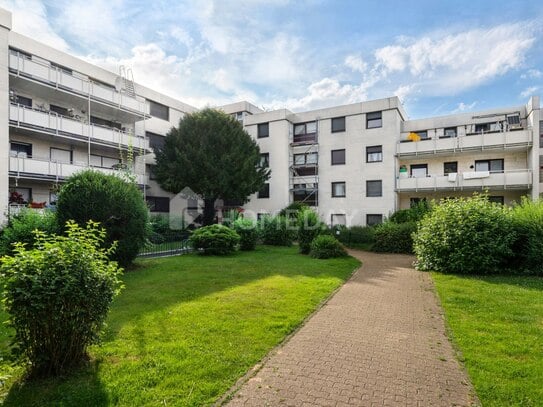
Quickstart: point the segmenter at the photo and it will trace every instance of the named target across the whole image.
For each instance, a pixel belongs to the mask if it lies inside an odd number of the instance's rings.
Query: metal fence
[[[179,241],[173,241],[158,243],[148,243],[139,253],[138,257],[142,258],[157,257],[163,257],[176,255],[188,253],[192,251],[187,239]]]

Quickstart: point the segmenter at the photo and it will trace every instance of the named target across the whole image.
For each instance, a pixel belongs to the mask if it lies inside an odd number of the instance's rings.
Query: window
[[[153,101],[149,99],[149,105],[150,109],[149,111],[151,116],[168,121],[169,121],[169,107]]]
[[[383,223],[383,215],[381,214],[367,214],[366,217],[366,222],[367,226],[372,226],[377,225]]]
[[[489,202],[496,203],[503,205],[504,205],[504,196],[489,196],[488,198]]]
[[[302,202],[309,206],[316,206],[318,201],[318,184],[314,183],[307,184],[294,184],[293,193],[293,202]]]
[[[346,224],[346,215],[344,214],[332,214],[331,217],[331,225],[334,226],[341,225],[345,226]]]
[[[428,168],[427,164],[412,164],[410,167],[411,173],[411,177],[417,178],[420,177],[427,177],[428,173]]]
[[[90,116],[90,122],[95,125],[103,126],[104,127],[115,128],[120,130],[122,126],[121,127],[121,123],[109,120],[94,116]]]
[[[53,105],[51,104],[49,108],[50,110],[51,111],[56,113],[62,116],[69,116],[69,112],[68,109],[60,106]]]
[[[455,127],[451,127],[449,128],[445,128],[444,131],[444,136],[442,137],[446,138],[457,137],[457,128]]]
[[[294,130],[293,143],[310,143],[316,141],[317,128],[317,124],[314,120],[313,122],[309,122],[305,123],[297,124],[294,125]]]
[[[32,107],[32,99],[30,98],[18,95],[16,97],[16,103],[27,107]]]
[[[475,132],[478,133],[487,132],[491,130],[491,124],[493,123],[483,123],[481,124],[476,124],[475,127]]]
[[[366,128],[369,129],[374,128],[378,128],[382,127],[382,112],[373,112],[371,113],[367,113],[366,116]]]
[[[118,158],[112,158],[110,157],[91,154],[90,157],[90,165],[95,167],[108,168],[113,168],[118,167],[118,166],[121,162],[122,161]]]
[[[27,158],[32,156],[32,146],[31,144],[12,142],[10,144],[10,156],[15,157]]]
[[[412,207],[416,206],[420,203],[422,202],[426,202],[426,198],[413,197],[411,198],[410,199],[410,207]]]
[[[504,160],[502,159],[494,159],[490,160],[479,160],[475,162],[475,171],[488,171],[492,173],[503,173],[504,169]]]
[[[267,168],[269,167],[269,153],[264,153],[260,154],[260,167]]]
[[[146,136],[149,140],[150,146],[155,152],[163,148],[163,147],[165,143],[165,137],[161,135],[154,133],[150,132],[146,132]]]
[[[151,212],[169,212],[170,210],[170,199],[167,197],[159,197],[147,196],[146,201],[148,205]]]
[[[508,115],[507,118],[507,123],[509,126],[518,127],[521,125],[520,116],[521,115],[516,114],[514,115]]]
[[[345,149],[340,149],[338,150],[332,150],[331,153],[331,165],[341,165],[345,164],[346,160],[345,155]]]
[[[457,173],[458,171],[458,163],[456,162],[445,162],[444,165],[444,174],[446,175],[452,173]]]
[[[269,123],[261,123],[257,125],[257,138],[262,138],[269,137]]]
[[[368,146],[370,147],[366,147],[366,162],[370,163],[373,162],[381,162],[383,158],[382,151],[382,146]]]
[[[72,75],[73,71],[70,69],[66,67],[56,63],[52,62],[51,61],[51,66],[58,69],[63,72],[68,74]]]
[[[155,174],[154,171],[154,165],[147,164],[146,167],[146,171],[149,176],[150,181],[151,180],[155,180],[157,179]]]
[[[263,187],[258,193],[257,197],[260,199],[265,198],[269,198],[270,196],[270,187],[269,183],[265,183]]]
[[[332,182],[332,197],[345,197],[346,195],[346,183],[344,182]]]
[[[67,163],[71,164],[72,162],[72,151],[63,149],[55,148],[51,147],[50,150],[50,160],[54,162],[61,163]]]
[[[32,201],[32,188],[16,187],[13,192],[15,192],[20,195],[24,203],[28,203]],[[13,203],[19,203],[17,202],[10,202]]]
[[[331,118],[331,131],[332,133],[339,132],[344,132],[346,129],[345,121],[345,117],[339,117],[335,118]]]
[[[382,180],[369,180],[367,181],[366,182],[366,196],[369,197],[381,197],[382,195]]]
[[[294,165],[298,166],[311,165],[316,165],[318,162],[318,154],[316,153],[307,153],[303,154],[295,154],[294,157]]]
[[[428,140],[429,138],[428,139],[428,134],[426,130],[424,131],[420,131],[416,132],[422,141],[423,140]]]

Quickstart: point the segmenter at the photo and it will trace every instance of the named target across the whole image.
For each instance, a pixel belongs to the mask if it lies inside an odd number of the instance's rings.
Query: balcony
[[[63,163],[44,159],[40,159],[20,157],[9,157],[9,175],[15,177],[28,179],[45,180],[53,180],[59,182],[72,175],[78,172],[89,168],[88,166],[68,163]],[[108,174],[119,174],[119,170],[104,168],[100,168],[92,167],[92,169]],[[147,176],[140,174],[135,174],[137,184],[143,185],[147,183]]]
[[[403,157],[439,154],[440,153],[456,153],[466,151],[500,149],[510,149],[518,147],[526,147],[531,146],[533,142],[530,130],[517,130],[498,132],[481,133],[455,137],[425,139],[418,141],[406,141],[408,133],[402,133],[401,137],[402,141],[398,142],[396,151],[398,156]]]
[[[15,104],[10,104],[10,125],[21,128],[25,128],[63,137],[70,137],[85,141],[89,139],[93,142],[100,144],[104,144],[116,147],[120,146],[126,148],[131,145],[134,149],[147,151],[149,148],[149,142],[144,137],[138,136],[133,136],[126,132],[113,128],[90,124],[82,121],[67,117],[61,116],[53,112],[41,111],[24,106]]]
[[[398,178],[396,190],[400,192],[414,191],[465,190],[503,189],[528,189],[532,187],[532,174],[531,170],[526,169],[524,170],[512,170],[499,173],[479,172],[462,173],[437,176]]]
[[[26,77],[53,87],[69,91],[110,105],[143,115],[147,113],[147,107],[145,101],[128,95],[118,91],[115,88],[103,86],[86,78],[77,76],[77,73],[71,73],[54,66],[52,66],[48,63],[31,59],[26,55],[19,53],[18,51],[10,50],[9,59],[9,68],[11,72],[18,76]]]

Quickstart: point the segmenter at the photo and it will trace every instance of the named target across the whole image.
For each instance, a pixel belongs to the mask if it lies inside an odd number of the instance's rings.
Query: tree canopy
[[[250,194],[260,191],[271,174],[269,169],[261,166],[260,150],[257,144],[243,128],[237,120],[223,112],[215,109],[207,108],[198,112],[185,115],[180,121],[178,128],[172,128],[166,136],[164,146],[156,152],[156,164],[154,171],[157,181],[164,190],[177,194],[187,187],[204,198],[204,224],[212,224],[214,216],[214,204],[217,199],[239,200],[245,202]]]

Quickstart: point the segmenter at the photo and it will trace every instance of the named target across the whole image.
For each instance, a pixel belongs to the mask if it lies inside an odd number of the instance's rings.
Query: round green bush
[[[234,252],[240,240],[240,236],[233,230],[223,225],[217,224],[206,226],[195,230],[189,239],[189,242],[194,249],[198,250],[200,254],[209,255],[226,255]]]
[[[71,176],[62,187],[59,194],[57,204],[57,213],[59,224],[63,224],[70,220],[82,225],[91,220],[98,222],[106,229],[107,233],[106,245],[111,245],[114,241],[118,241],[116,250],[111,257],[122,265],[127,266],[133,261],[147,241],[149,212],[141,192],[135,183],[126,181],[115,175],[107,175],[96,171],[86,170]]]
[[[413,253],[413,240],[412,235],[416,230],[418,225],[414,222],[395,223],[390,221],[388,221],[375,227],[374,234],[374,243],[371,249],[372,251],[394,253]]]
[[[109,251],[100,248],[106,235],[104,229],[97,229],[97,224],[89,223],[85,229],[74,223],[68,223],[66,236],[48,235],[37,231],[35,248],[29,250],[21,244],[16,245],[13,256],[3,257],[0,271],[3,284],[5,308],[9,315],[9,324],[15,331],[13,353],[27,363],[30,377],[45,377],[59,375],[79,366],[87,359],[86,348],[97,341],[113,299],[122,286],[119,277],[121,272],[116,263],[108,260]]]
[[[329,235],[321,235],[316,237],[313,241],[310,246],[310,256],[314,258],[323,259],[339,257],[343,257],[347,255],[347,253],[345,249],[338,240],[333,237]]]
[[[414,250],[417,257],[417,267],[422,270],[432,270],[451,273],[478,274],[494,273],[503,271],[512,254],[511,246],[515,239],[510,208],[498,204],[490,203],[485,196],[477,195],[471,198],[448,199],[435,206],[431,212],[421,220],[414,238]]]
[[[320,220],[318,214],[308,208],[298,212],[298,235],[299,251],[303,254],[308,254],[311,248],[310,246],[312,241],[322,232],[324,224]]]
[[[54,212],[48,211],[41,213],[28,209],[22,211],[18,214],[10,218],[8,223],[1,232],[0,237],[0,255],[13,254],[13,244],[19,242],[27,244],[27,248],[31,248],[34,244],[35,238],[34,230],[39,230],[49,234],[55,234],[58,230],[57,218]]]
[[[513,208],[513,225],[517,238],[513,247],[514,254],[513,265],[516,269],[531,274],[543,275],[543,199],[535,202],[525,197],[521,203]]]
[[[390,216],[388,220],[394,223],[400,223],[417,222],[421,220],[427,213],[431,211],[431,204],[426,201],[421,201],[411,207],[412,208],[399,210],[394,213]]]
[[[239,218],[233,222],[233,228],[240,237],[240,249],[244,251],[250,251],[255,249],[257,243],[258,237],[258,232],[256,226],[256,224],[253,220],[241,218]]]
[[[329,233],[334,236],[343,244],[349,247],[352,246],[356,247],[357,245],[368,244],[373,244],[375,240],[375,227],[371,226],[357,226],[347,227],[342,225],[339,225],[332,227]]]
[[[264,244],[279,246],[291,246],[297,234],[296,220],[281,216],[269,217],[271,216],[266,216],[261,220],[259,225],[261,237]]]

